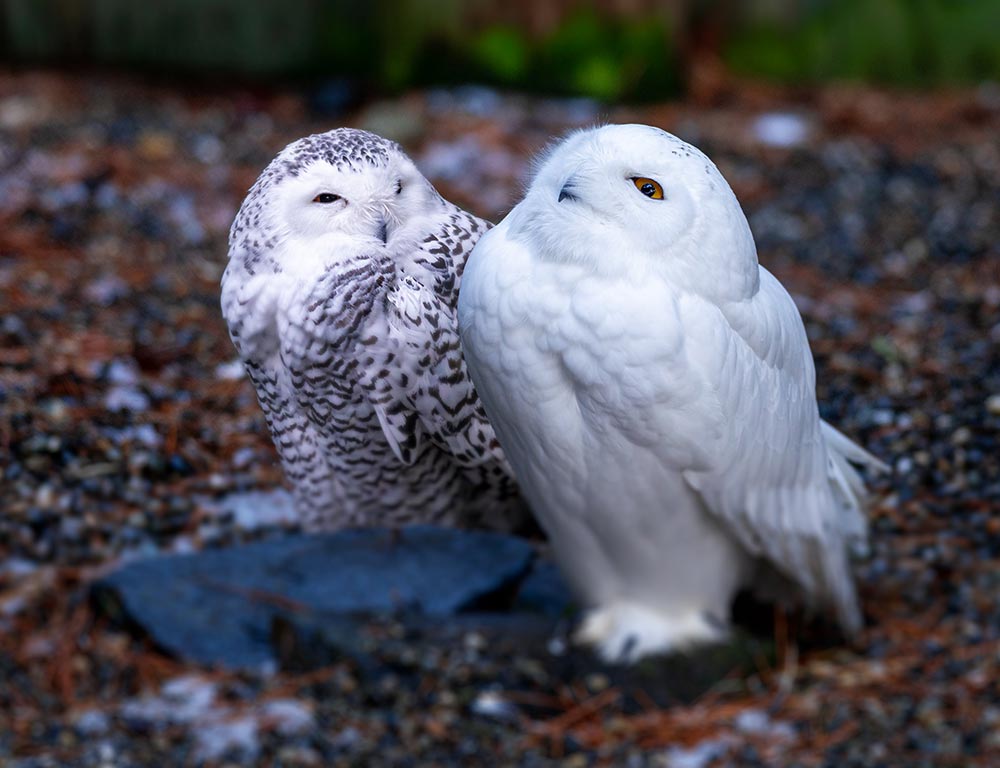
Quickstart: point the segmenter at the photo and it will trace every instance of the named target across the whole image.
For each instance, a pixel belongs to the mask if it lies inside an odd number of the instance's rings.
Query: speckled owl
[[[520,526],[526,517],[513,477],[467,372],[458,337],[456,313],[459,283],[468,254],[490,225],[443,199],[397,144],[369,132],[344,128],[296,140],[274,159],[251,188],[234,221],[229,237],[229,262],[222,279],[222,308],[232,339],[254,385],[305,527],[315,529],[382,524],[434,523],[510,530]]]

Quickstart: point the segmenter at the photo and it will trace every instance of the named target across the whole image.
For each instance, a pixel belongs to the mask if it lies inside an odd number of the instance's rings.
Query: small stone
[[[225,146],[219,138],[210,134],[203,134],[195,138],[192,148],[193,153],[198,160],[207,165],[213,165],[219,162],[223,158],[225,150]]]
[[[239,380],[245,377],[245,369],[241,360],[237,359],[226,363],[221,363],[215,367],[215,375],[218,379],[229,381]]]
[[[892,411],[887,409],[878,409],[871,412],[871,420],[874,425],[883,426],[892,424],[894,420],[894,415]]]
[[[9,130],[17,130],[29,128],[40,123],[47,118],[49,111],[48,105],[40,98],[19,95],[10,96],[0,100],[0,127]]]
[[[311,768],[314,766],[321,766],[324,764],[322,756],[316,751],[309,747],[299,745],[282,747],[278,752],[278,756],[277,764],[285,766],[303,766],[307,768]]]
[[[362,737],[360,731],[354,727],[350,726],[341,730],[330,739],[330,745],[337,750],[349,751],[354,747],[362,742]]]
[[[176,149],[173,137],[166,132],[154,131],[146,131],[141,134],[137,143],[137,152],[144,160],[159,161],[170,159],[175,153]]]
[[[137,385],[140,381],[140,377],[137,364],[131,360],[119,360],[113,361],[108,365],[104,375],[108,382],[116,385],[129,386]]]
[[[710,739],[703,741],[692,747],[687,748],[681,747],[671,747],[666,751],[664,764],[666,768],[705,768],[724,754],[728,749],[728,744],[725,739]]]
[[[264,724],[269,727],[284,735],[292,735],[307,732],[314,726],[314,719],[312,710],[301,702],[289,699],[267,701],[260,707],[260,714]]]
[[[74,728],[83,736],[93,736],[105,733],[109,727],[109,718],[107,714],[99,710],[93,709],[89,709],[78,713],[73,723]]]
[[[486,638],[480,633],[476,632],[469,632],[464,635],[463,640],[463,644],[467,650],[478,652],[484,650],[487,646]]]
[[[967,427],[962,426],[951,435],[951,442],[955,445],[964,445],[970,442],[972,438],[972,431]]]
[[[783,148],[788,148],[803,144],[809,137],[809,127],[807,123],[801,116],[792,113],[776,112],[761,115],[754,121],[752,129],[755,138],[761,143],[767,146]]]
[[[549,654],[556,657],[564,655],[568,648],[565,638],[553,636],[547,644],[547,650]]]
[[[291,494],[282,487],[267,491],[252,491],[227,495],[220,500],[208,502],[205,507],[214,517],[232,519],[240,529],[249,530],[294,523],[299,519]],[[218,477],[223,480],[223,476]]]
[[[770,726],[770,719],[766,713],[757,709],[746,709],[739,713],[735,720],[735,724],[738,729],[746,733],[755,734],[766,732]]]
[[[474,714],[495,719],[517,721],[519,714],[518,708],[498,691],[482,691],[470,704],[470,710]]]
[[[107,307],[117,300],[128,296],[130,290],[128,284],[115,274],[109,274],[93,280],[84,287],[84,294],[88,300],[100,306]]]
[[[420,134],[423,129],[422,117],[418,111],[407,105],[399,102],[376,102],[366,109],[361,119],[361,126],[365,129],[397,141],[405,142]]]
[[[607,689],[610,685],[610,680],[605,674],[599,673],[594,673],[586,676],[586,684],[589,690],[593,693],[598,693]]]
[[[251,716],[245,716],[228,719],[211,718],[206,722],[198,724],[193,730],[195,741],[195,760],[206,761],[217,760],[229,753],[236,753],[244,760],[252,759],[256,756],[260,748],[257,719]]]
[[[150,399],[137,388],[126,386],[113,386],[108,391],[105,397],[104,404],[106,409],[113,412],[125,411],[140,412],[148,410],[150,406]]]
[[[256,452],[253,448],[247,447],[243,447],[234,452],[231,458],[231,462],[234,469],[240,470],[245,469],[253,463],[256,457]]]

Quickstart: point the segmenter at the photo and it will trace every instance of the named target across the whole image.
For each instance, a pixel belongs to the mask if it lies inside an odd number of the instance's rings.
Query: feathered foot
[[[574,634],[574,642],[591,646],[606,663],[633,663],[645,656],[689,649],[697,645],[722,641],[728,634],[726,625],[702,611],[668,613],[635,603],[617,602],[589,611]]]

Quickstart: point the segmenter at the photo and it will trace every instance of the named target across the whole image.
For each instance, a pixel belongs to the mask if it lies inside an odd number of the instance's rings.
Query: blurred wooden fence
[[[336,53],[338,43],[342,43],[344,64],[359,52],[363,39],[372,39],[375,30],[371,4],[361,2],[310,0],[179,0],[136,2],[130,0],[1,0],[5,52],[13,59],[30,61],[81,62],[197,71],[214,70],[254,73],[279,73],[307,69],[315,63],[325,45],[329,52]]]

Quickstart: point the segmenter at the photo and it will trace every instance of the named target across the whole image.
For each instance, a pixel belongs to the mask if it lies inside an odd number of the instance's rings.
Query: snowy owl
[[[576,636],[609,660],[629,661],[648,654],[678,650],[725,637],[734,593],[777,576],[811,605],[832,611],[847,634],[854,635],[863,624],[849,566],[849,549],[866,538],[863,483],[851,463],[879,466],[879,462],[819,418],[815,393],[815,371],[802,321],[787,291],[759,264],[748,223],[730,187],[703,153],[666,132],[647,126],[618,124],[574,133],[555,148],[540,167],[524,199],[477,244],[466,268],[458,309],[467,365],[525,496],[548,535],[564,575],[587,609]]]
[[[230,231],[228,265],[222,279],[222,309],[234,343],[253,383],[306,528],[423,522],[508,529],[519,526],[523,507],[509,468],[469,378],[461,353],[456,318],[458,287],[468,252],[489,225],[443,199],[396,143],[365,131],[343,128],[293,141],[270,163],[247,194]]]

